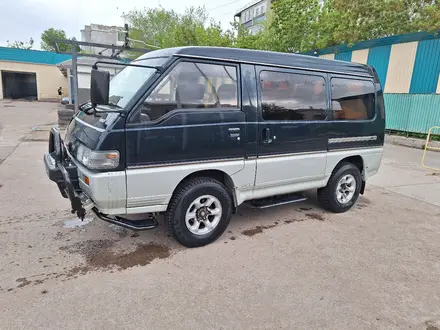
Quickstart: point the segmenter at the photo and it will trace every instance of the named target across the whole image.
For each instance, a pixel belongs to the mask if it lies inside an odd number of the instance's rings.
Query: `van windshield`
[[[138,90],[151,78],[157,69],[142,67],[127,66],[111,79],[109,89],[109,100],[112,105],[123,108],[128,104]],[[137,61],[134,63],[138,65],[160,66],[168,59],[165,57],[161,57],[159,58],[154,58]]]

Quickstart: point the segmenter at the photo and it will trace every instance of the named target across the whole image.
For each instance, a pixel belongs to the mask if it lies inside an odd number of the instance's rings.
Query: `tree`
[[[233,22],[231,29],[223,30],[218,22],[212,20],[204,7],[190,7],[182,14],[161,7],[152,9],[133,10],[123,16],[131,26],[130,37],[141,41],[140,43],[132,42],[132,46],[152,45],[159,48],[192,45],[199,45],[233,47],[290,52],[303,52],[343,44],[351,45],[360,41],[420,31],[439,33],[440,27],[440,0],[275,0],[266,14],[266,20],[262,23],[258,32],[252,35],[241,23]]]
[[[272,3],[273,18],[270,27],[278,40],[280,45],[280,50],[292,52],[308,50],[315,47],[317,31],[319,24],[320,5],[319,0],[279,0]]]
[[[435,0],[433,1],[424,1],[427,3],[421,9],[418,14],[419,14],[419,19],[417,23],[417,27],[419,30],[438,33],[440,30],[440,0]]]
[[[172,10],[167,10],[160,7],[151,9],[147,8],[139,10],[133,10],[124,15],[124,17],[131,27],[130,32],[130,38],[142,41],[141,43],[135,41],[130,44],[133,46],[140,46],[151,45],[160,48],[195,45],[218,46],[231,46],[234,39],[233,32],[229,30],[223,31],[219,23],[210,18],[205,7],[189,7],[182,15]]]
[[[328,0],[327,3],[328,10],[321,20],[322,25],[329,25],[333,31],[332,36],[333,42],[340,43],[352,44],[362,40],[374,39],[399,34],[414,32],[418,31],[417,25],[420,19],[419,11],[422,7],[424,1],[406,0],[389,0],[385,1],[381,0]],[[339,18],[336,22],[333,20]]]
[[[64,30],[60,29],[50,28],[44,31],[41,35],[41,48],[44,50],[54,52],[56,51],[55,46],[53,42],[53,40],[58,39],[68,39]],[[60,52],[66,52],[70,53],[72,51],[72,47],[70,44],[60,43],[59,42],[58,47]],[[77,51],[80,52],[81,50],[79,46],[77,46]]]
[[[61,29],[49,28],[44,31],[41,35],[41,48],[44,50],[53,52],[56,51],[53,41],[55,39],[67,39],[65,31]],[[67,44],[60,44],[59,47],[60,51],[65,52],[67,52],[71,50],[71,46]]]
[[[246,28],[241,24],[237,22],[232,23],[233,28],[235,37],[234,46],[238,48],[243,48],[265,50],[277,51],[282,50],[281,43],[275,34],[273,29],[270,28],[273,20],[272,12],[267,10],[266,14],[266,18],[263,22],[259,24],[259,30],[254,35]]]
[[[34,41],[31,37],[28,42],[19,41],[9,42],[11,41],[7,40],[7,46],[12,48],[27,49],[27,50],[32,49],[32,48],[34,44]]]
[[[350,45],[360,41],[373,39],[396,35],[421,31],[436,32],[440,31],[440,0],[326,0],[322,1],[316,0],[277,0],[272,4],[273,20],[269,28],[273,31],[274,35],[281,43],[279,51],[307,51],[342,44]]]

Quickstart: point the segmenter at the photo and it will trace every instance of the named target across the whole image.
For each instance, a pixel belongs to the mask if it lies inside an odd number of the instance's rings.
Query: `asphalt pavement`
[[[3,127],[0,137],[0,271],[0,329],[387,329],[440,329],[440,173],[420,167],[422,150],[387,145],[380,172],[367,183],[366,192],[351,211],[341,214],[330,214],[317,205],[314,192],[308,192],[308,201],[260,211],[240,207],[228,229],[218,241],[204,248],[186,249],[169,238],[163,225],[154,231],[135,233],[89,217],[82,223],[69,213],[69,202],[61,197],[55,185],[46,178],[42,157],[47,148],[48,127],[56,121],[56,103],[0,102],[0,122]],[[429,153],[426,161],[434,167],[440,168],[440,153]]]

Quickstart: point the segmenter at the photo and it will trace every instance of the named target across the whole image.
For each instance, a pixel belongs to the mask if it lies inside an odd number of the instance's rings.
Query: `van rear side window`
[[[331,78],[332,90],[332,100],[333,120],[365,120],[374,118],[375,112],[375,91],[373,82],[368,81],[340,78]]]
[[[327,99],[326,94],[325,81],[323,77],[318,76],[278,72],[266,71],[262,71],[260,75],[261,87],[261,99],[263,119],[268,120],[294,121],[311,120],[326,120]]]

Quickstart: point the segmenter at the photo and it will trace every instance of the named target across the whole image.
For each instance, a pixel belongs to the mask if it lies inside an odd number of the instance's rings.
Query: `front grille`
[[[54,135],[52,131],[52,129],[49,134],[49,153],[51,153],[55,151],[54,139]]]

